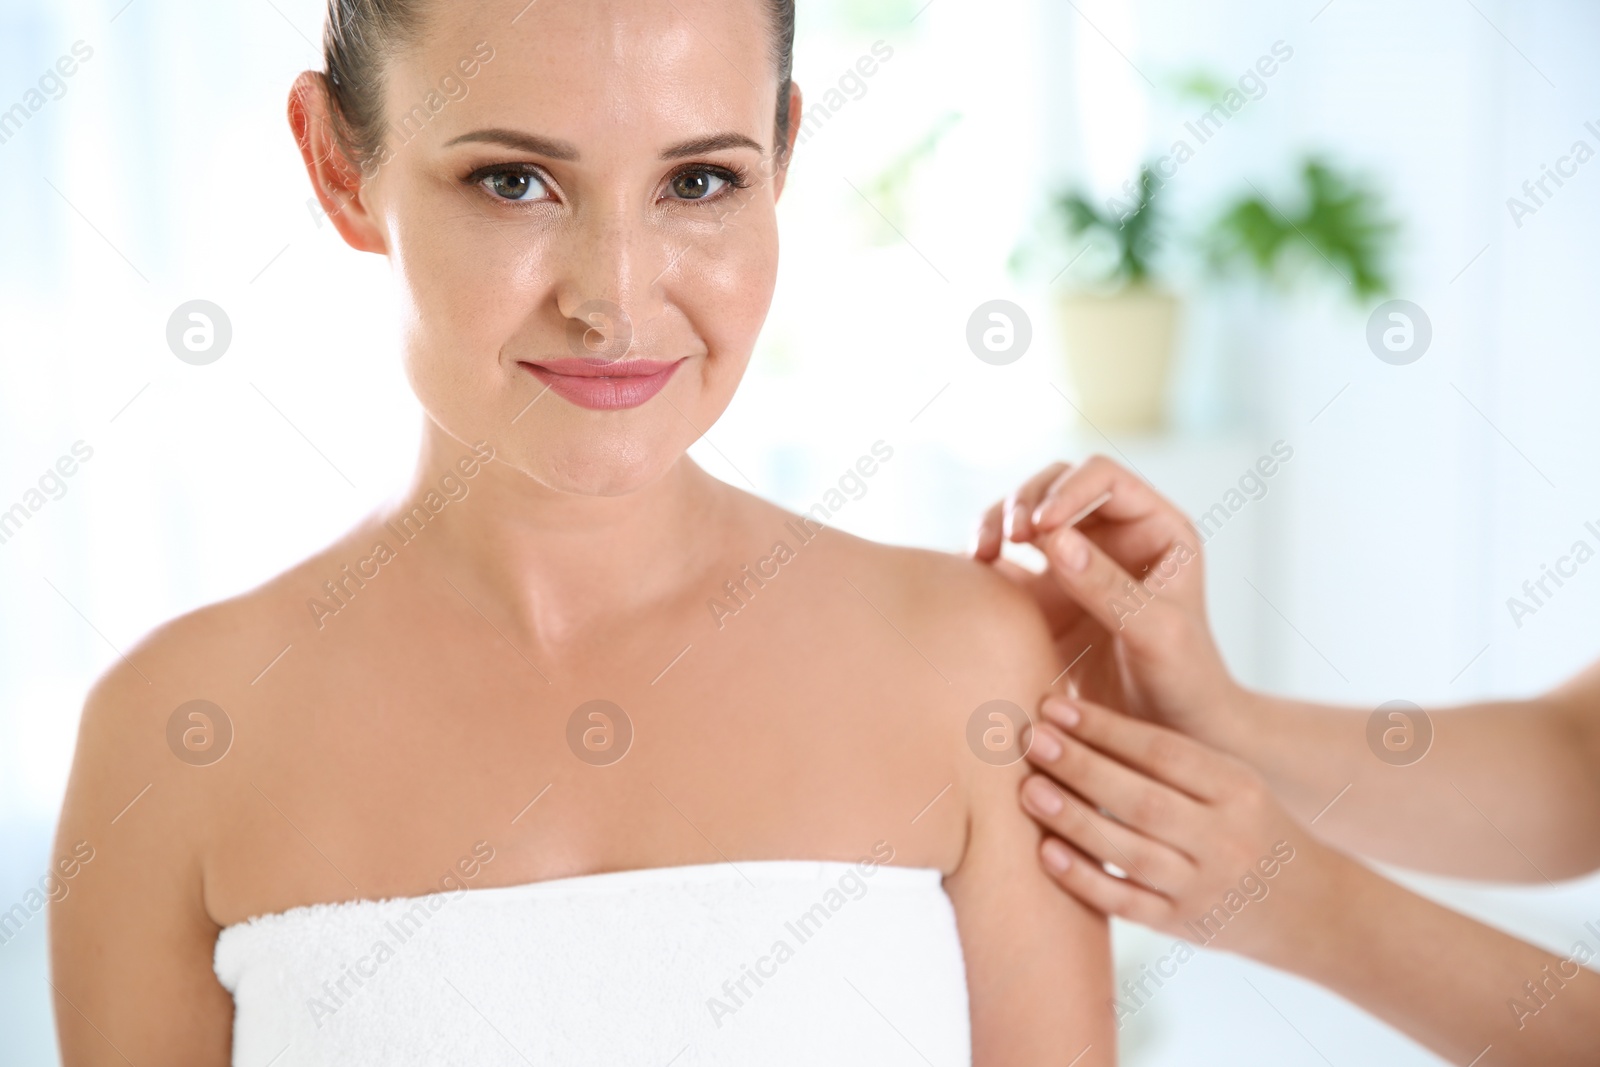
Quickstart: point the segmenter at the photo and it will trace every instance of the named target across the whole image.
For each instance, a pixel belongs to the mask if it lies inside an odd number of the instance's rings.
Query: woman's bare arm
[[[226,1066],[231,1054],[232,999],[213,976],[212,956],[217,930],[204,909],[198,823],[207,808],[197,787],[209,768],[184,763],[167,747],[167,717],[187,699],[159,684],[172,673],[158,668],[163,657],[134,654],[150,681],[126,661],[109,671],[95,687],[86,704],[56,838],[55,855],[70,855],[78,842],[86,842],[93,855],[67,883],[67,894],[50,905],[49,934],[56,1023],[64,1067],[172,1063]]]
[[[964,735],[961,741],[969,809],[969,837],[964,859],[944,883],[957,915],[967,967],[975,1066],[1050,1064],[1089,1067],[1116,1063],[1114,1019],[1111,1010],[1112,968],[1106,918],[1060,891],[1036,861],[1042,833],[1018,806],[1018,789],[1028,767],[1023,759],[1003,766],[983,761],[969,749]],[[973,674],[988,697],[1013,701],[1032,712],[1039,691],[1059,671],[1045,626],[1029,601],[997,580],[985,593],[986,602],[964,616],[959,626],[968,637]],[[952,676],[957,687],[966,679]]]

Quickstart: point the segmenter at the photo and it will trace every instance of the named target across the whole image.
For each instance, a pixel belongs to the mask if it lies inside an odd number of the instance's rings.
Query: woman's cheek
[[[696,316],[704,323],[702,334],[712,346],[712,355],[737,356],[740,368],[753,347],[769,309],[776,282],[778,250],[775,220],[768,211],[726,234],[726,240],[707,245],[708,254],[698,259],[695,270],[685,274],[692,300],[704,314]]]
[[[536,310],[546,272],[546,250],[536,231],[528,227],[499,226],[485,220],[459,227],[443,235],[419,234],[414,289],[430,322],[445,328],[455,337],[492,333],[497,328],[509,335]]]
[[[506,227],[497,233],[486,223],[456,228],[445,234],[414,231],[403,235],[394,258],[407,306],[407,356],[419,368],[447,363],[459,378],[467,362],[492,375],[498,366],[500,351],[509,340],[527,335],[529,318],[536,313],[543,284],[543,251],[524,233]]]

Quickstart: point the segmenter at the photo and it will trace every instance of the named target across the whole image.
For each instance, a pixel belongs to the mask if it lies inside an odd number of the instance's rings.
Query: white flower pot
[[[1068,368],[1077,393],[1074,401],[1086,420],[1100,431],[1149,433],[1161,430],[1165,422],[1166,400],[1176,334],[1179,300],[1170,293],[1144,287],[1130,287],[1114,294],[1072,293],[1059,298],[1058,311]]]

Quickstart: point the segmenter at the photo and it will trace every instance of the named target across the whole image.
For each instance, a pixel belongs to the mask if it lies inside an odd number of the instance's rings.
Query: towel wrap
[[[766,860],[617,871],[508,886],[303,906],[229,925],[218,935],[214,971],[235,1002],[232,1067],[358,1067],[362,1065],[640,1065],[646,1067],[923,1064],[970,1067],[970,1027],[964,963],[953,910],[937,868],[805,860]]]

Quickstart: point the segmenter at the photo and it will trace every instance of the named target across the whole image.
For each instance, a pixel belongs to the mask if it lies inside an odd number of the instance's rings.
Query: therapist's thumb
[[[1148,583],[1139,583],[1112,558],[1075,527],[1060,527],[1045,538],[1043,548],[1050,565],[1050,573],[1064,592],[1105,628],[1137,640],[1161,624],[1160,617],[1168,614],[1172,605],[1159,604],[1160,593]]]

